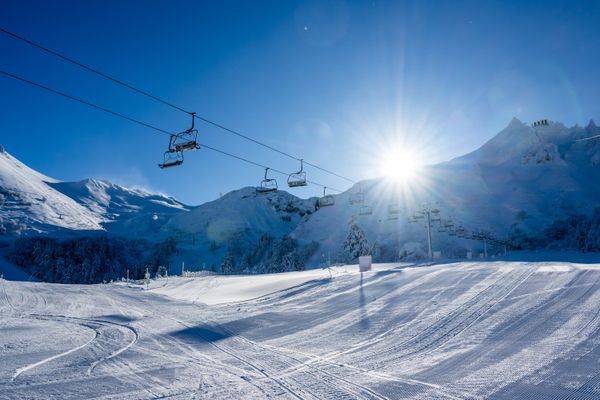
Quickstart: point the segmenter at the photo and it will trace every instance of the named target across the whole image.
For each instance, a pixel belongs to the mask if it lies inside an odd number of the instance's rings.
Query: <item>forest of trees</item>
[[[178,252],[176,239],[171,238],[159,243],[108,236],[63,239],[44,237],[23,237],[16,239],[6,252],[9,260],[40,280],[61,283],[97,283],[120,279],[125,276],[128,270],[132,279],[141,279],[147,266],[153,276],[160,266],[169,267],[172,256]],[[297,240],[285,235],[278,239],[264,232],[258,240],[250,241],[246,232],[241,232],[226,243],[226,251],[220,265],[210,265],[210,270],[227,274],[238,273],[271,273],[303,270],[307,262],[319,250],[319,244],[314,242],[301,246]],[[529,235],[516,229],[512,232],[510,240],[514,249],[542,249],[546,248],[569,249],[585,252],[600,252],[600,206],[592,216],[574,216],[552,223],[541,234]],[[348,262],[355,262],[358,256],[372,254],[374,263],[396,261],[400,258],[418,258],[414,250],[398,242],[384,244],[376,243],[370,245],[365,233],[357,224],[350,224],[346,239],[340,246],[341,251],[338,260]],[[222,246],[212,242],[208,250],[214,254]],[[420,243],[410,243],[414,247]]]
[[[158,244],[140,240],[132,240],[114,237],[88,237],[65,239],[60,239],[44,237],[23,237],[16,240],[8,254],[8,260],[21,267],[27,272],[41,281],[61,283],[99,283],[124,278],[128,269],[131,279],[141,279],[147,266],[152,275],[156,272],[159,266],[168,266],[170,257],[176,250],[176,245],[174,239],[168,239]]]
[[[592,216],[576,215],[562,220],[556,221],[549,226],[539,235],[528,235],[519,230],[514,232],[511,239],[512,245],[519,249],[539,249],[544,248],[577,250],[583,252],[600,252],[600,207],[597,207]]]
[[[220,271],[227,274],[236,273],[270,273],[294,271],[304,270],[306,262],[315,252],[318,248],[318,244],[314,242],[304,246],[300,246],[296,240],[285,235],[281,239],[276,239],[264,232],[255,245],[250,247],[245,250],[240,246],[238,241],[228,243],[228,250],[224,257]]]

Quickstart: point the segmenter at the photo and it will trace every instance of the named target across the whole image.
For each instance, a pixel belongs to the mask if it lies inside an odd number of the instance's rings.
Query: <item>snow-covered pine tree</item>
[[[354,260],[360,256],[368,255],[370,252],[370,247],[368,241],[364,232],[356,223],[352,223],[344,244],[343,243],[344,251],[350,256],[350,260]]]
[[[297,251],[295,249],[290,252],[284,255],[282,259],[282,263],[283,271],[299,271],[304,269],[304,266]]]
[[[223,260],[221,266],[221,272],[226,274],[233,273],[234,271],[235,265],[235,261],[234,257],[232,253],[228,251]]]

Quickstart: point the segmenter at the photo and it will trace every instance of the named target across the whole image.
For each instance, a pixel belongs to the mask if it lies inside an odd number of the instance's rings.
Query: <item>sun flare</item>
[[[381,174],[388,179],[400,183],[407,182],[413,179],[418,171],[419,167],[419,163],[415,154],[408,149],[396,148],[385,154],[381,160],[380,171]]]

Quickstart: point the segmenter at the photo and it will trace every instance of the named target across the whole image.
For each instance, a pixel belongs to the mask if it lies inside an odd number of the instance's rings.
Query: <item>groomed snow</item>
[[[156,293],[162,294],[176,299],[211,305],[245,301],[265,296],[269,294],[299,286],[311,281],[327,279],[345,274],[350,274],[359,270],[357,265],[350,266],[332,267],[328,269],[318,269],[296,272],[273,274],[249,275],[225,275],[209,274],[201,278],[191,278],[171,277],[154,281],[148,288]],[[373,271],[378,271],[398,267],[398,264],[380,264],[373,267]]]
[[[163,279],[152,282],[148,291],[137,285],[112,284],[92,286],[0,281],[0,399],[162,398],[185,399],[511,399],[600,399],[600,337],[600,265],[553,262],[467,262],[429,266],[385,265],[362,275],[353,267],[334,269],[332,277],[324,270],[276,275]]]

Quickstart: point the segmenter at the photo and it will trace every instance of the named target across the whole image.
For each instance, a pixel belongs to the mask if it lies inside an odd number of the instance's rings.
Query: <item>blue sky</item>
[[[513,115],[527,122],[546,117],[569,125],[586,124],[590,118],[600,119],[600,2],[550,1],[293,1],[85,1],[4,1],[0,7],[0,26],[60,52],[201,115],[356,180],[377,176],[382,156],[396,145],[417,153],[420,163],[436,163],[473,151],[509,123]],[[126,121],[0,76],[0,141],[8,151],[32,167],[63,181],[97,177],[168,193],[190,204],[199,204],[235,188],[259,183],[263,170],[203,149],[188,155],[182,167],[161,172],[157,166],[167,145],[168,138]],[[185,130],[190,122],[186,115],[118,86],[0,33],[0,68],[171,131]],[[281,170],[294,171],[298,166],[288,159],[209,126],[199,124],[200,141]],[[308,168],[309,178],[344,190],[350,183]],[[318,195],[322,189],[312,186],[294,191],[301,196]],[[276,176],[283,187],[285,177]]]

